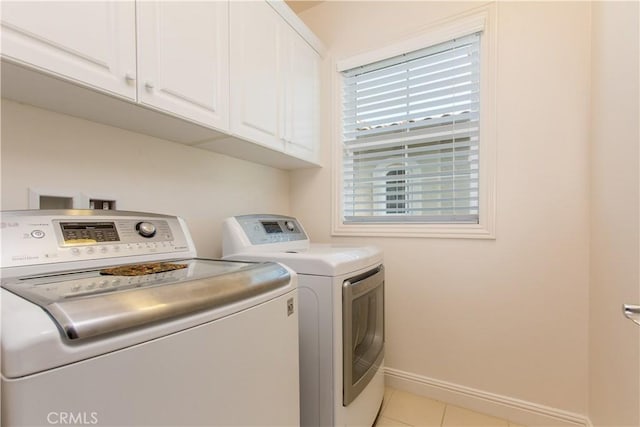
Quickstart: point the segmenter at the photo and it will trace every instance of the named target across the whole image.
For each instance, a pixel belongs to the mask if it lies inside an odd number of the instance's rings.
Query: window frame
[[[430,25],[411,37],[400,40],[387,46],[347,58],[335,62],[332,74],[332,123],[332,235],[337,236],[425,237],[446,238],[468,238],[495,239],[495,221],[496,117],[495,96],[496,82],[496,8],[493,3],[461,14],[454,16]],[[411,221],[410,216],[405,222],[359,223],[345,223],[343,217],[343,185],[342,104],[342,71],[354,68],[441,43],[478,31],[482,32],[480,43],[481,66],[480,89],[479,198],[479,220],[478,224],[458,223],[422,223]]]

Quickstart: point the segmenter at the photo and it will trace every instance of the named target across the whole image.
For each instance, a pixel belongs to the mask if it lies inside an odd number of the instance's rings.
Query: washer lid
[[[189,259],[168,263],[132,264],[99,270],[77,271],[10,279],[2,282],[2,287],[40,306],[53,318],[66,337],[71,340],[83,339],[215,308],[258,295],[289,284],[291,279],[290,273],[283,267],[274,263],[256,264],[197,259]],[[159,264],[165,264],[165,271],[158,271]]]
[[[333,277],[351,273],[358,270],[382,263],[384,257],[380,248],[373,246],[357,246],[337,244],[311,244],[308,249],[296,251],[250,252],[239,253],[224,258],[247,261],[270,261],[281,262],[299,274],[317,275]]]

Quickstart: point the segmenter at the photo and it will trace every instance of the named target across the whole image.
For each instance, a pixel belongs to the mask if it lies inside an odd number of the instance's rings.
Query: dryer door
[[[384,357],[384,270],[382,265],[373,270],[344,282],[343,289],[343,406],[349,405],[361,392],[375,375]]]

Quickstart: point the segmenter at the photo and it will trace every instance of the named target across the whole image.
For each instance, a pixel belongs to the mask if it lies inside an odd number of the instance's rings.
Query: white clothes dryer
[[[384,357],[384,272],[382,251],[374,246],[355,246],[311,243],[300,222],[292,217],[277,215],[246,215],[227,218],[223,225],[223,259],[243,261],[275,261],[286,265],[298,274],[300,366],[300,424],[304,426],[372,426],[381,407],[384,392],[383,363]]]

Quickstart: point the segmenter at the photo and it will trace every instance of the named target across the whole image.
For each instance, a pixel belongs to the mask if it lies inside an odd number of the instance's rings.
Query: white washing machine
[[[383,256],[381,250],[373,246],[355,246],[324,244],[311,244],[302,226],[295,218],[277,215],[246,215],[227,218],[223,225],[223,259],[250,261],[275,261],[285,264],[298,273],[300,364],[300,423],[304,426],[372,426],[381,406],[384,393],[383,362],[384,358],[384,279]]]
[[[98,425],[113,426],[199,426],[296,425],[299,421],[298,340],[296,273],[277,263],[245,263],[196,258],[196,250],[186,225],[179,217],[131,212],[63,210],[2,212],[0,227],[2,242],[2,326],[1,349],[2,375],[2,426]]]

